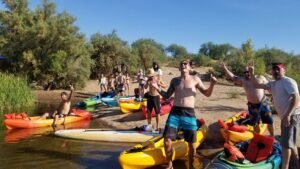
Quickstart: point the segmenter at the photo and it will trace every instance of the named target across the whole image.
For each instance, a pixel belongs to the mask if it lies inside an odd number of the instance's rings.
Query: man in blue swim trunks
[[[170,113],[165,127],[164,134],[164,145],[167,159],[168,163],[167,169],[173,169],[172,160],[172,140],[176,140],[178,129],[182,129],[184,134],[184,139],[188,142],[189,146],[189,167],[193,168],[194,157],[196,154],[196,145],[195,147],[196,137],[197,125],[194,108],[195,104],[195,98],[197,89],[203,94],[208,97],[211,95],[215,84],[217,83],[217,79],[211,75],[210,86],[207,88],[205,87],[201,80],[198,76],[191,75],[190,72],[192,69],[191,60],[184,60],[180,62],[179,69],[181,73],[180,77],[176,77],[171,80],[170,85],[167,92],[160,90],[158,86],[155,82],[151,84],[163,97],[167,99],[171,97],[174,92],[174,105]]]
[[[244,75],[240,77],[233,74],[227,67],[224,63],[221,63],[221,67],[224,71],[226,76],[232,80],[235,84],[243,87],[245,91],[248,103],[247,104],[250,117],[248,124],[254,126],[255,131],[260,134],[260,130],[259,125],[261,119],[262,123],[267,124],[267,127],[269,132],[271,136],[274,136],[274,128],[272,114],[271,110],[267,103],[264,89],[257,89],[251,81],[250,76],[248,69],[248,67],[245,68]],[[266,84],[268,82],[264,76],[255,76],[255,77],[259,82],[260,83]]]

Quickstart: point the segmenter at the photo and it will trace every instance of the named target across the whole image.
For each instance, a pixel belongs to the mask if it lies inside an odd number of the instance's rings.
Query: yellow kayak
[[[164,140],[162,136],[160,136],[152,139],[142,144],[139,144],[128,150],[123,151],[120,155],[119,158],[119,162],[123,169],[141,169],[163,164],[167,163],[164,148]],[[183,157],[188,155],[188,143],[183,140],[185,139],[179,139],[174,141],[172,145],[173,147],[173,155],[172,160],[175,160]],[[198,129],[197,134],[197,138],[196,145],[197,147],[203,142],[206,137],[207,133],[207,126],[204,124]]]
[[[253,134],[254,129],[253,126],[249,125],[247,125],[247,131],[241,132],[234,131],[222,128],[220,128],[221,135],[224,137],[225,141],[229,142],[233,144],[234,144],[248,140],[252,139],[254,135]],[[240,112],[230,118],[226,121],[224,122],[228,124],[234,122],[243,118],[243,114],[246,112]],[[260,132],[259,134],[263,134],[266,130],[267,126],[266,124],[261,123],[259,124]]]
[[[141,110],[142,108],[142,104],[145,104],[143,103],[147,101],[142,100],[144,101],[139,102],[141,101],[125,102],[119,102],[119,104],[120,108],[123,113],[129,113]]]

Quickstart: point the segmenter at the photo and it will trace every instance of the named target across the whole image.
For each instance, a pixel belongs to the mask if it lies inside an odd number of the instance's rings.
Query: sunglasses
[[[249,74],[249,71],[245,71],[242,73],[246,74]]]
[[[187,62],[183,62],[179,65],[188,65],[188,63]]]

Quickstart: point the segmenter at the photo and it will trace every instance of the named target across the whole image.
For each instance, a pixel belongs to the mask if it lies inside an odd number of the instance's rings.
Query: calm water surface
[[[0,129],[0,151],[1,155],[0,162],[0,169],[30,169],[34,168],[41,169],[90,169],[119,169],[121,168],[118,162],[118,155],[124,150],[134,145],[135,144],[123,143],[109,143],[89,141],[83,141],[60,138],[53,135],[54,130],[52,127],[31,129],[24,129],[8,131],[2,126]],[[58,129],[71,128],[106,128],[109,126],[104,126],[92,120],[90,121],[84,121],[64,126],[59,126]],[[53,111],[57,105],[40,103],[36,112],[36,114],[46,111]],[[175,162],[175,168],[186,169],[187,162],[186,160],[180,160]],[[201,159],[196,162],[199,168],[203,168],[203,162],[206,159]],[[157,169],[162,167],[154,167]]]

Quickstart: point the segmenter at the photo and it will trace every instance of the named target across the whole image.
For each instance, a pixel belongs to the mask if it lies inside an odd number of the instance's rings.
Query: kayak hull
[[[226,159],[225,154],[226,153],[222,152],[218,155],[216,157],[212,162],[207,168],[208,169],[279,169],[282,161],[281,156],[281,147],[279,143],[277,141],[273,146],[273,150],[272,154],[267,158],[269,159],[256,163],[250,163],[252,162],[244,163],[245,164],[230,161]],[[243,142],[239,144],[236,146],[238,147],[248,144],[245,142]]]
[[[134,112],[139,111],[142,109],[142,104],[145,104],[146,101],[139,102],[133,101],[135,102],[120,102],[119,104],[121,111],[121,112],[126,113],[130,113]]]
[[[95,129],[73,129],[71,130],[59,130],[55,132],[55,135],[61,137],[73,139],[86,140],[94,141],[113,142],[130,142],[135,143],[144,142],[160,135],[159,133],[154,133],[147,131],[142,132],[138,131],[128,130],[115,130]]]
[[[31,120],[17,119],[6,119],[5,118],[4,123],[7,128],[7,129],[22,128],[30,128],[45,127],[50,126],[53,124],[53,120],[55,119],[37,119],[41,117],[39,116],[33,116],[35,117],[30,117]],[[75,115],[65,117],[65,121],[64,118],[59,118],[56,124],[58,125],[71,123],[76,122],[87,119],[90,119],[90,112],[86,111],[87,110],[73,109],[72,111]]]
[[[239,132],[223,129],[225,128],[220,128],[221,135],[222,135],[225,140],[225,141],[230,142],[234,144],[248,140],[252,139],[254,137],[253,130],[254,130],[253,126],[247,125],[248,131],[243,132]],[[240,112],[238,113],[227,120],[228,121],[224,122],[230,124],[228,123],[234,122],[241,118],[243,112]],[[268,125],[260,123],[259,126],[260,130],[259,134],[263,134],[266,130],[267,126]]]
[[[163,137],[159,136],[152,139],[142,144],[139,144],[128,150],[122,152],[119,157],[119,162],[123,169],[139,169],[146,168],[167,163],[166,157],[164,149],[164,141]],[[185,139],[179,139],[174,141],[172,145],[173,149],[173,155],[172,160],[175,160],[188,155],[188,143],[183,140]],[[196,145],[197,147],[203,142],[206,137],[207,133],[207,128],[204,124],[197,132],[197,138]]]

